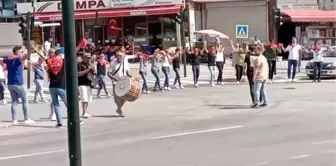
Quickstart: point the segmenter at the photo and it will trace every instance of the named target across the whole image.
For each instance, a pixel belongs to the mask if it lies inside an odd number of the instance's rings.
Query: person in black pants
[[[188,51],[188,56],[191,62],[193,74],[194,87],[198,87],[198,82],[200,71],[199,64],[200,66],[200,52],[198,48],[194,48],[192,52]]]
[[[245,58],[244,63],[245,61],[246,67],[246,74],[248,79],[250,90],[250,92],[252,103],[254,102],[254,95],[253,88],[254,84],[253,79],[253,62],[257,57],[254,52],[254,48],[250,47],[249,50],[246,55]],[[262,101],[262,97],[260,95],[260,102]]]
[[[281,53],[281,50],[279,46],[275,44],[275,43],[272,39],[269,44],[267,46],[264,53],[266,58],[267,58],[268,62],[269,70],[269,75],[268,79],[269,83],[273,83],[273,77],[276,73],[276,60],[277,56]]]

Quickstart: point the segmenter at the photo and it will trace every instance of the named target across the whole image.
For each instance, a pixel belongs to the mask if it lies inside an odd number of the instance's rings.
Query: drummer
[[[109,67],[108,72],[108,77],[112,80],[113,86],[114,100],[117,106],[117,110],[115,111],[120,115],[118,116],[124,117],[124,115],[122,111],[122,108],[126,100],[122,98],[117,96],[115,92],[115,85],[119,78],[123,76],[127,76],[131,78],[132,78],[130,71],[129,65],[128,63],[128,59],[137,57],[136,56],[136,55],[127,56],[124,52],[121,51],[117,51],[116,54],[116,59],[112,61]]]

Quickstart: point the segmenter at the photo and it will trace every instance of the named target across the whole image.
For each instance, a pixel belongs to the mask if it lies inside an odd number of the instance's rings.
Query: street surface
[[[283,83],[287,81],[287,61],[277,62],[277,75],[274,76],[274,83]],[[224,70],[224,80],[226,84],[236,84],[235,73],[235,69],[231,66],[232,62],[227,60]],[[199,85],[208,85],[209,83],[210,76],[207,64],[202,64],[200,68],[200,72]],[[180,73],[182,78],[182,84],[187,87],[193,86],[192,70],[190,65],[187,66],[187,77],[183,77],[183,65],[181,65],[181,69]],[[312,82],[308,78],[305,73],[304,67],[307,61],[302,62],[301,72],[297,73],[296,77],[298,82]],[[150,90],[153,88],[155,81],[154,75],[150,72],[150,66],[148,66],[148,72],[147,74],[148,80],[147,80]],[[34,81],[33,82],[34,76],[32,72],[31,81],[31,87],[28,94],[30,100],[33,101],[34,92],[35,88]],[[136,77],[140,77],[138,70],[139,64],[130,64],[131,72],[132,70],[132,75]],[[175,77],[175,73],[171,68],[170,79],[170,84],[173,88],[173,84]],[[112,84],[110,80],[106,77],[107,87],[111,93],[112,89]],[[44,88],[45,86],[45,92],[49,94],[48,85],[48,81],[45,81]],[[164,76],[162,72],[159,73],[160,76],[162,86],[164,81]],[[6,99],[10,100],[10,95],[8,90],[6,90],[5,95]],[[335,82],[334,78],[333,80],[327,79],[329,80],[322,80],[325,82]],[[241,82],[247,81],[246,77],[244,76]],[[49,95],[46,95],[47,100],[51,100]],[[102,95],[106,94],[102,90]],[[96,96],[96,90],[93,90],[95,94]],[[27,78],[27,74],[26,72],[25,78]]]
[[[183,90],[173,90],[169,92],[159,92],[141,96],[136,102],[126,104],[124,109],[126,118],[115,117],[116,108],[111,99],[97,99],[88,107],[94,117],[84,121],[81,127],[82,139],[82,152],[83,166],[107,165],[122,166],[335,166],[336,162],[336,128],[335,124],[336,108],[335,83],[328,82],[316,83],[297,82],[299,83],[285,83],[267,84],[267,90],[269,97],[269,108],[249,109],[251,103],[247,84],[235,85],[229,83],[223,86],[211,87],[203,85],[198,88],[187,88]],[[21,165],[30,166],[68,166],[67,138],[66,127],[59,129],[54,128],[55,122],[48,121],[49,109],[48,104],[30,104],[31,117],[38,122],[34,125],[9,126],[10,114],[9,108],[4,107],[0,108],[0,119],[2,126],[0,130],[0,166],[17,166]],[[22,117],[22,113],[20,108],[17,116]],[[64,117],[66,118],[65,108],[63,108]]]

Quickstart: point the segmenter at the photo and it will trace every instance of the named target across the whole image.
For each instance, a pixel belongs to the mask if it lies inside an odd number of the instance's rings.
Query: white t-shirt
[[[122,62],[118,62],[117,59],[114,59],[109,66],[108,71],[108,72],[114,74],[112,73],[116,73],[113,75],[118,78],[123,77],[121,76],[126,76],[126,73],[127,71],[130,72],[130,66],[128,62],[129,59],[135,58],[138,56],[136,55],[131,55],[129,56],[125,56],[123,61]],[[113,85],[114,84],[117,82],[113,81]],[[119,66],[120,68],[118,71]]]
[[[216,62],[223,62],[224,60],[224,56],[223,51],[221,51],[217,50],[216,57]]]
[[[323,62],[323,56],[324,52],[326,49],[325,48],[321,48],[320,50],[316,52],[317,51],[313,51],[313,61],[316,62]]]
[[[46,52],[48,52],[50,50],[51,46],[51,42],[47,41],[45,41],[44,46]]]
[[[289,52],[289,56],[288,59],[291,60],[299,60],[300,56],[300,52],[302,48],[302,46],[298,44],[297,44],[293,46],[292,45],[288,45],[286,48],[286,52]]]

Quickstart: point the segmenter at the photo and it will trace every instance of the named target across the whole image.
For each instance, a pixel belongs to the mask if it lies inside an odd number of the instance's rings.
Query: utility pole
[[[181,41],[181,45],[183,49],[183,63],[184,73],[184,77],[187,77],[187,69],[186,62],[187,60],[186,55],[187,57],[185,50],[184,51],[185,45],[185,20],[186,22],[185,17],[186,17],[185,12],[185,5],[181,5],[180,10],[180,15],[181,19],[180,17],[181,22],[180,25]]]
[[[277,43],[278,39],[278,33],[277,33],[281,23],[281,13],[280,9],[274,8],[274,6],[272,10],[273,26],[273,31],[274,41],[276,41]]]
[[[35,24],[32,21],[32,17],[33,17],[29,11],[27,14],[27,28],[28,32],[27,37],[26,44],[28,52],[28,60],[27,77],[27,89],[30,89],[31,85],[31,66],[30,68],[31,64],[30,58],[31,52],[31,48],[32,50],[30,42],[31,41],[32,27],[33,25],[31,24]]]
[[[63,30],[63,34],[65,53],[65,60],[66,80],[67,102],[68,127],[68,140],[69,160],[70,166],[82,166],[81,142],[80,129],[79,109],[78,104],[78,79],[77,81],[78,75],[77,71],[76,50],[75,26],[74,13],[74,5],[73,1],[69,0],[61,0],[62,6]]]

